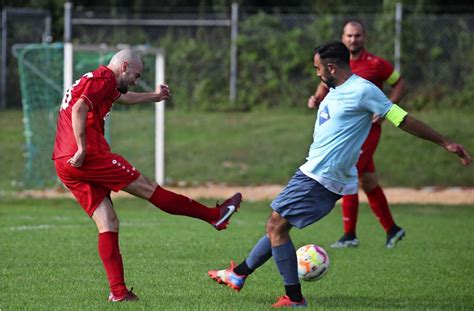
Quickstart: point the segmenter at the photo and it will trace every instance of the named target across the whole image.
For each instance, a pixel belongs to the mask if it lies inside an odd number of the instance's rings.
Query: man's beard
[[[325,83],[328,87],[329,88],[335,88],[336,85],[335,84],[334,78],[330,77],[330,78],[326,80],[321,77],[321,81]]]
[[[122,94],[126,94],[128,91],[128,87],[126,86],[121,86],[117,87],[117,90]]]
[[[359,54],[357,53],[361,52],[362,48],[362,46],[358,45],[352,45],[354,46],[350,46],[349,49],[350,53],[353,54]]]

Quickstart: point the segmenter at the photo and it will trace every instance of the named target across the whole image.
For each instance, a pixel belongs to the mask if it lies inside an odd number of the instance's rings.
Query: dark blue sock
[[[277,265],[279,271],[282,276],[285,285],[292,285],[299,284],[299,281],[297,267],[297,260],[296,251],[294,246],[291,240],[279,246],[272,248],[272,253],[275,261]]]
[[[246,260],[247,265],[250,269],[255,270],[266,262],[272,256],[272,252],[270,240],[266,234],[256,243],[256,244],[252,250],[249,254]]]
[[[249,254],[247,259],[237,266],[233,271],[238,274],[243,275],[248,275],[252,273],[256,269],[265,263],[272,255],[271,243],[267,235],[264,235],[256,244]]]

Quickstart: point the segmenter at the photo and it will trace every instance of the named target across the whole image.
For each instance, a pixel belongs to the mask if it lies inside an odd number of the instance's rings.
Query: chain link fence
[[[311,54],[314,46],[328,40],[340,39],[342,23],[349,18],[357,18],[364,23],[367,31],[367,49],[376,54],[400,65],[400,70],[409,85],[409,91],[403,103],[409,108],[421,109],[426,105],[459,105],[470,98],[474,84],[474,14],[441,14],[420,13],[415,7],[404,5],[401,17],[399,40],[401,55],[399,59],[395,59],[396,33],[395,7],[378,12],[362,7],[352,11],[367,12],[354,14],[310,14],[302,10],[292,13],[268,13],[263,9],[243,7],[238,7],[238,19],[237,52],[233,58],[231,32],[232,10],[228,7],[215,7],[211,10],[199,8],[163,8],[159,10],[133,11],[122,9],[74,7],[73,12],[73,44],[116,46],[120,44],[136,45],[141,44],[164,49],[166,53],[166,71],[167,81],[173,89],[173,98],[167,105],[177,108],[207,110],[248,110],[257,107],[288,106],[302,106],[318,82],[311,65]],[[2,26],[2,78],[0,107],[19,107],[21,103],[17,66],[11,54],[11,46],[15,43],[46,42],[50,37],[50,17],[47,11],[5,8]],[[230,85],[236,85],[237,90],[235,100],[229,100]],[[232,61],[238,64],[234,83],[230,82],[232,75]]]
[[[73,21],[73,42],[81,44],[106,44],[114,46],[119,43],[142,44],[163,48],[166,52],[166,76],[175,96],[169,105],[189,109],[196,108],[204,110],[244,110],[259,106],[302,106],[318,82],[314,75],[311,57],[314,46],[328,40],[340,39],[342,23],[349,18],[356,18],[364,22],[367,32],[367,49],[372,52],[393,62],[396,42],[395,9],[378,13],[371,12],[353,15],[343,14],[327,14],[319,15],[303,13],[268,14],[260,10],[239,7],[239,12],[237,45],[238,49],[237,101],[229,101],[229,92],[231,36],[228,22],[231,18],[229,8],[207,12],[185,9],[164,12],[135,12],[75,9]],[[474,65],[474,14],[451,14],[437,15],[420,13],[410,6],[403,6],[399,35],[401,47],[400,71],[409,84],[409,92],[404,101],[420,109],[428,102],[439,101],[444,97],[466,89],[473,80]],[[106,20],[127,20],[127,25],[98,23],[89,22],[97,19]],[[213,25],[208,21],[222,22],[219,26]]]
[[[225,11],[209,13],[203,12],[177,12],[157,13],[149,12],[136,15],[120,11],[112,13],[101,10],[88,11],[74,10],[72,23],[73,27],[73,44],[104,44],[115,46],[123,44],[132,45],[143,45],[157,47],[164,49],[166,54],[166,77],[173,90],[173,98],[167,105],[188,109],[198,104],[204,106],[219,103],[229,103],[230,56],[231,42],[230,31],[231,19],[230,12]]]
[[[1,77],[0,90],[0,109],[8,107],[17,107],[21,106],[21,98],[19,82],[18,66],[12,52],[12,45],[17,44],[28,43],[51,42],[51,16],[49,12],[45,10],[22,8],[15,8],[7,7],[2,9],[1,37],[0,40],[1,47],[0,64],[0,73]]]

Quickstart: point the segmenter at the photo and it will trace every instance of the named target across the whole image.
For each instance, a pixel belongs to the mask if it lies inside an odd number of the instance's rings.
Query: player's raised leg
[[[112,302],[129,301],[135,301],[139,299],[133,292],[128,290],[125,284],[122,258],[119,247],[119,222],[110,200],[107,196],[99,205],[92,215],[92,218],[96,224],[99,232],[98,243],[98,251],[106,272],[110,288],[110,294],[108,300]]]
[[[214,208],[210,208],[190,198],[167,190],[161,187],[155,182],[150,180],[141,174],[139,177],[124,188],[123,190],[141,198],[148,200],[157,207],[166,212],[175,215],[182,215],[203,220],[209,223],[218,230],[226,229],[229,222],[230,217],[239,209],[242,198],[240,193],[235,194]]]

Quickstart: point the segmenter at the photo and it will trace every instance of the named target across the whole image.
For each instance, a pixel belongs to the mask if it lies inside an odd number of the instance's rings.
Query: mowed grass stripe
[[[312,137],[316,111],[304,109],[286,110],[258,111],[246,113],[209,113],[166,110],[166,142],[165,155],[167,181],[172,184],[184,183],[188,185],[203,184],[210,182],[235,185],[274,184],[286,184],[298,166],[304,163]],[[376,167],[382,185],[411,187],[434,186],[474,186],[474,166],[466,168],[461,165],[455,156],[444,151],[437,145],[415,138],[387,122],[383,127],[382,139],[375,156]],[[152,109],[123,111],[113,110],[111,120],[111,145],[113,151],[123,155],[145,175],[153,176],[155,164],[154,151],[154,113]],[[0,171],[4,174],[0,181],[0,190],[16,190],[15,186],[23,177],[25,144],[21,111],[5,111],[0,114],[3,135],[0,135]],[[429,110],[412,114],[426,122],[449,138],[464,145],[474,154],[474,131],[470,116],[474,115],[474,108]],[[43,160],[51,166],[51,174],[55,174],[49,152]],[[52,176],[50,184],[55,181]]]

